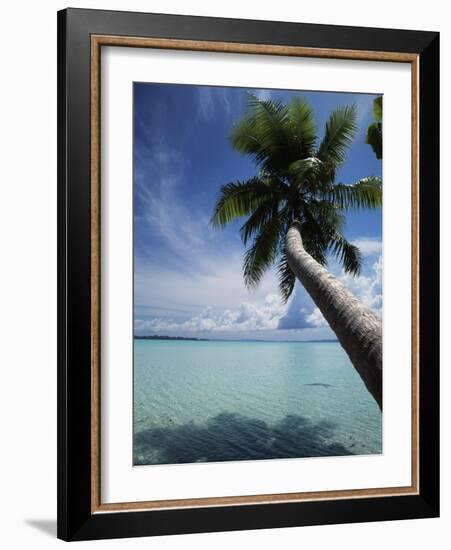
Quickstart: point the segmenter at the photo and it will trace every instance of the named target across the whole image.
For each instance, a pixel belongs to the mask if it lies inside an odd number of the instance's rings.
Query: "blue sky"
[[[361,94],[252,89],[148,83],[134,83],[134,334],[159,334],[226,339],[302,340],[335,338],[321,315],[299,283],[288,304],[284,305],[278,296],[276,271],[270,270],[256,290],[246,290],[242,276],[243,245],[238,232],[240,224],[236,223],[221,231],[211,229],[209,221],[220,186],[231,181],[248,179],[256,173],[255,162],[233,150],[228,139],[230,127],[244,113],[246,91],[250,91],[262,99],[277,99],[288,101],[294,95],[301,95],[312,105],[321,139],[328,116],[336,106],[357,104],[359,116],[359,131],[337,176],[337,182],[352,183],[365,176],[382,174],[382,166],[365,140],[365,129],[372,120],[373,95]],[[357,278],[346,276],[333,259],[327,267],[371,308],[380,314],[382,306],[381,284],[382,264],[382,212],[348,211],[345,236],[360,246],[364,259],[362,274]]]

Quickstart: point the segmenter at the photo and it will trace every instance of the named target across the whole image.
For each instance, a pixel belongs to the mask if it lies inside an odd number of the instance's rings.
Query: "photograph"
[[[383,275],[383,232],[382,161],[383,95],[325,90],[291,90],[145,82],[133,82],[133,466],[146,466],[211,462],[340,457],[383,454],[383,363],[382,359]]]
[[[439,279],[440,25],[430,17],[388,7],[365,16],[340,9],[331,1],[326,22],[322,6],[316,18],[252,10],[217,14],[207,4],[196,13],[176,13],[70,8],[57,11],[57,124],[40,124],[48,133],[57,128],[57,511],[56,535],[66,541],[160,537],[198,534],[261,530],[278,540],[285,528],[341,525],[347,544],[363,524],[440,517],[440,399],[439,368],[440,288]],[[38,266],[29,253],[42,255],[42,246],[29,247],[30,230],[25,226],[25,245],[14,249],[29,265]],[[317,544],[317,530],[306,529],[307,543]],[[37,201],[8,202],[29,208],[35,212]],[[14,213],[21,224],[28,214]]]

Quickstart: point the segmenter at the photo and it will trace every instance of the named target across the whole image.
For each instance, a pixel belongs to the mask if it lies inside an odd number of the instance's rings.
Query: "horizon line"
[[[152,340],[183,341],[210,342],[254,342],[277,343],[289,343],[293,342],[300,343],[329,343],[338,342],[338,339],[332,339],[331,338],[323,339],[290,340],[282,339],[284,340],[273,340],[250,338],[243,338],[239,339],[229,338],[208,338],[179,336],[159,335],[151,335],[133,335],[133,339]]]

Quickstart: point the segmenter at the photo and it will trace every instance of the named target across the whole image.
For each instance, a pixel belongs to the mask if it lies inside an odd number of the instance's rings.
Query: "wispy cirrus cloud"
[[[210,123],[217,115],[221,115],[229,117],[233,111],[233,95],[229,92],[229,88],[206,86],[201,86],[197,88],[198,94],[198,113],[199,117]]]
[[[249,292],[245,287],[242,276],[242,256],[244,251],[237,232],[233,231],[233,238],[226,232],[213,231],[209,223],[209,216],[192,201],[188,204],[180,198],[186,190],[186,175],[192,168],[180,149],[165,143],[163,136],[160,142],[142,140],[135,152],[135,204],[139,204],[139,210],[135,208],[135,257],[134,286],[135,304],[142,307],[160,309],[168,306],[177,308],[199,304],[216,308],[236,308],[242,303],[254,304],[263,302],[266,296],[277,291],[277,282],[274,273],[269,273],[255,292]]]
[[[168,266],[188,269],[192,262],[193,251],[204,252],[208,247],[208,241],[215,236],[206,230],[208,226],[208,218],[205,212],[191,205],[188,208],[180,198],[181,191],[186,181],[186,175],[192,168],[190,162],[176,144],[166,142],[164,134],[156,141],[155,135],[146,129],[147,134],[135,145],[134,185],[135,207],[134,219],[136,236],[135,241],[135,257],[138,269],[142,260],[158,257],[160,262]],[[152,238],[140,238],[141,233]],[[158,247],[154,247],[157,241]]]

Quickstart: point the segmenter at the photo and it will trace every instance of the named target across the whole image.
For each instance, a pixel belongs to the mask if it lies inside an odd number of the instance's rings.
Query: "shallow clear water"
[[[374,454],[382,452],[382,416],[377,406],[339,344],[334,342],[247,342],[134,340],[134,464],[156,464],[328,456],[355,454]]]

